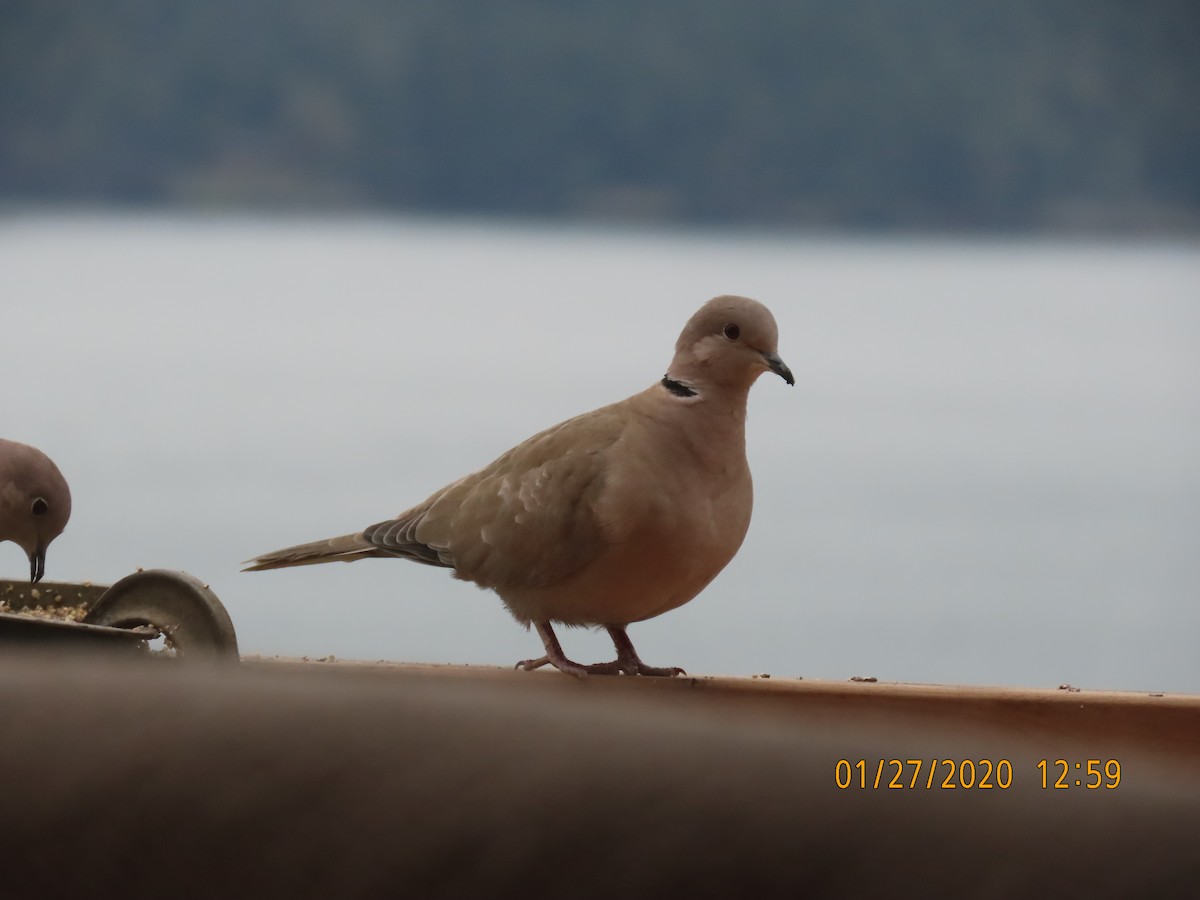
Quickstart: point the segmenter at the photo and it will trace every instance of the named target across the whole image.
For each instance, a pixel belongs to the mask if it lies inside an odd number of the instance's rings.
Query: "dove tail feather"
[[[382,553],[359,533],[297,545],[268,553],[246,561],[249,565],[241,571],[257,571],[338,561],[349,562],[368,557],[387,556],[392,554]]]

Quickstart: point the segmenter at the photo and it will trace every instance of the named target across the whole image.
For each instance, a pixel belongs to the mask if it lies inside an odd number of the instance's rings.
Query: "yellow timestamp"
[[[1059,758],[1054,760],[1042,759],[1036,764],[1041,776],[1041,788],[1046,789],[1068,789],[1074,787],[1080,787],[1092,790],[1117,788],[1121,781],[1121,763],[1115,759],[1102,760],[1098,759],[1091,759],[1076,761]]]
[[[835,765],[835,785],[841,789],[857,788],[864,789],[1007,789],[1013,784],[1013,766],[1008,759],[991,760],[951,759],[880,759],[874,760],[857,760],[839,759]]]

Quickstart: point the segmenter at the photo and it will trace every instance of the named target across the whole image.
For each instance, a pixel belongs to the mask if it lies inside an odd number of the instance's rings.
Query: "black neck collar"
[[[663,377],[661,383],[668,391],[677,396],[682,397],[689,397],[696,396],[697,392],[692,388],[682,382],[672,379],[668,374]]]

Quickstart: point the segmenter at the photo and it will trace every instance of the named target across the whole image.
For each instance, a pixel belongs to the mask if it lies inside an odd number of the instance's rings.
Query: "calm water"
[[[12,216],[0,221],[3,349],[0,434],[42,446],[72,482],[75,516],[48,556],[50,578],[110,582],[141,566],[183,568],[209,582],[231,611],[244,652],[498,664],[537,654],[539,642],[509,619],[496,598],[437,570],[390,560],[242,575],[238,561],[288,544],[352,531],[397,512],[544,426],[639,390],[662,375],[682,322],[710,295],[734,291],[761,299],[774,309],[797,388],[764,377],[752,392],[748,447],[757,487],[755,517],[742,553],[691,605],[630,630],[644,659],[696,672],[1050,686],[1200,691],[1200,247],[1189,243],[1154,245],[802,239],[726,233],[648,233],[427,220]],[[568,654],[587,662],[612,657],[604,635],[575,630],[563,636]],[[16,545],[0,544],[0,572],[19,578],[28,565]]]

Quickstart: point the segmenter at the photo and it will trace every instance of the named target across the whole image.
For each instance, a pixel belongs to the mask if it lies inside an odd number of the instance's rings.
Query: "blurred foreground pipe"
[[[1200,877],[1200,793],[1193,772],[1131,756],[1120,760],[1123,778],[1117,789],[1042,790],[1036,764],[1043,748],[982,730],[954,731],[927,723],[837,713],[778,715],[686,700],[676,691],[597,690],[569,679],[522,673],[524,681],[260,666],[231,671],[213,667],[40,658],[0,659],[0,886],[5,897],[468,897],[509,895],[623,898],[646,896],[855,896],[918,890],[921,896],[1180,896],[1193,894]],[[991,759],[1004,756],[1013,768],[1009,789],[837,787],[838,760],[863,761],[872,778],[876,759]]]

